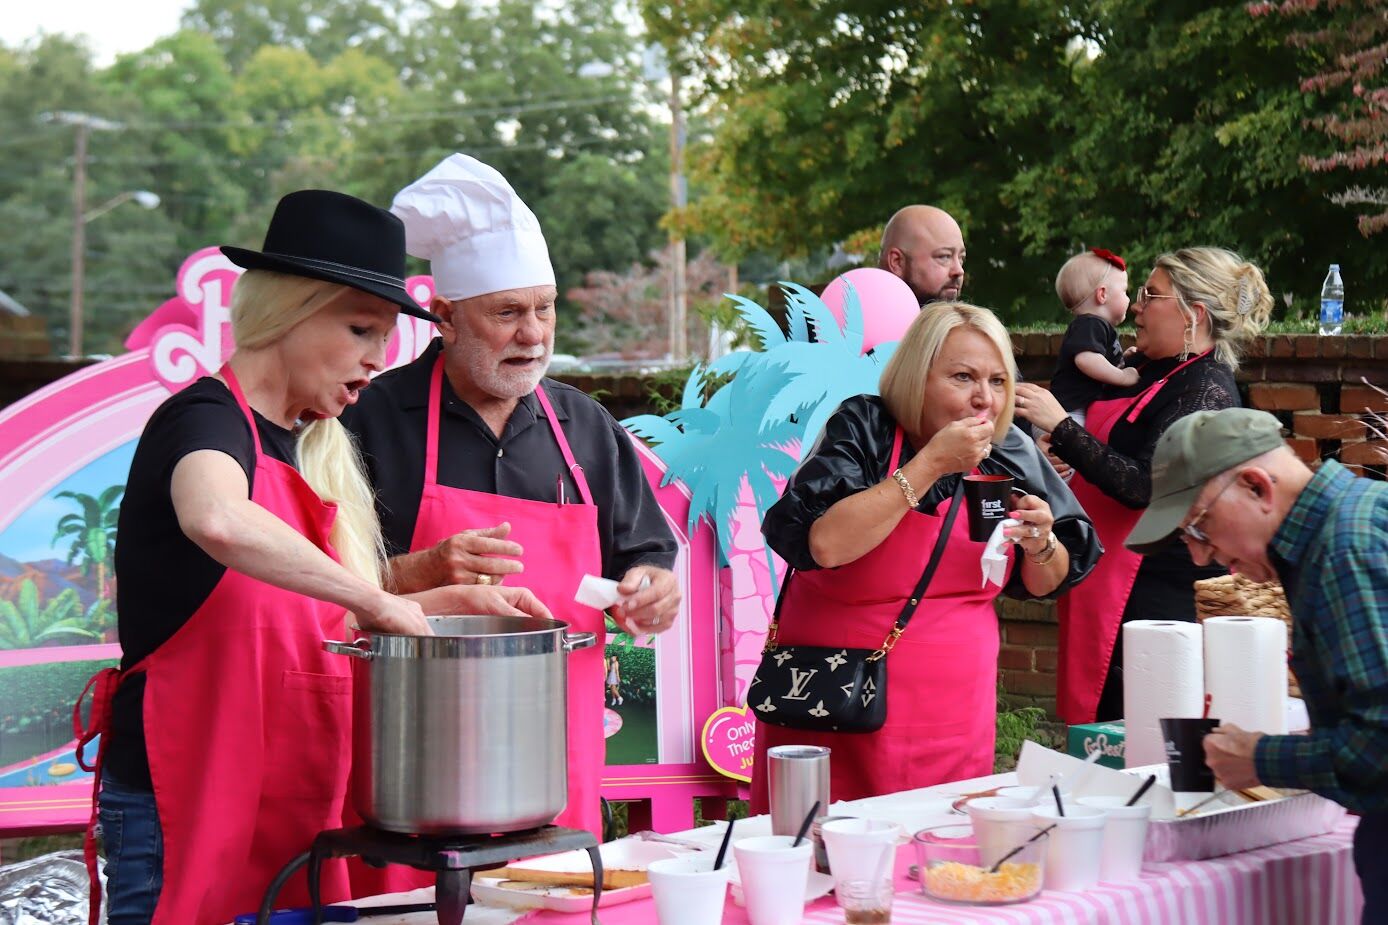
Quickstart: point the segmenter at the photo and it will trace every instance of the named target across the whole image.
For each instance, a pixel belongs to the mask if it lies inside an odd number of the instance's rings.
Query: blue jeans
[[[1388,920],[1388,813],[1371,813],[1360,818],[1353,841],[1353,857],[1360,880],[1365,903],[1362,918],[1363,925],[1380,925]]]
[[[162,887],[163,873],[163,849],[162,834],[153,793],[127,789],[104,773],[99,800],[99,818],[106,861],[105,869],[108,910],[107,925],[150,925]]]

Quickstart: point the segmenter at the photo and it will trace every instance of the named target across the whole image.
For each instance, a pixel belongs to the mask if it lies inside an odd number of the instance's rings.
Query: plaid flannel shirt
[[[1291,660],[1312,722],[1310,735],[1267,735],[1259,740],[1254,758],[1257,775],[1266,786],[1308,789],[1362,814],[1388,811],[1388,484],[1356,476],[1334,461],[1326,461],[1314,475],[1274,537],[1269,547],[1293,612],[1293,654]]]

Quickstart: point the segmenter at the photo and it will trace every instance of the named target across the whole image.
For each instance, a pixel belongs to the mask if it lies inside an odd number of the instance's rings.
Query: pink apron
[[[424,484],[410,551],[422,551],[463,530],[490,527],[506,520],[512,527],[508,539],[523,545],[526,570],[509,583],[529,588],[550,609],[556,619],[568,623],[572,632],[593,632],[605,639],[604,617],[601,611],[575,603],[574,596],[584,574],[602,575],[597,513],[589,487],[542,386],[535,393],[583,503],[533,501],[439,485],[437,480],[443,356],[439,357],[433,370],[428,404]],[[600,645],[574,651],[568,655],[567,715],[568,803],[555,824],[587,829],[601,839],[600,787],[605,761],[605,741],[603,735],[604,647]],[[433,885],[434,874],[396,867],[379,870],[355,863],[352,867],[353,894],[359,896]]]
[[[220,925],[257,908],[270,881],[289,860],[308,849],[316,833],[340,826],[347,789],[352,722],[349,665],[322,650],[322,640],[343,635],[343,608],[275,587],[228,568],[210,595],[176,635],[123,675],[109,668],[88,684],[97,690],[90,725],[77,731],[82,744],[108,730],[109,698],[122,677],[143,671],[147,677],[143,705],[147,749],[164,848],[163,884],[152,925]],[[255,441],[256,465],[251,498],[336,559],[328,539],[337,508],[322,501],[293,468],[264,454],[250,408],[229,366],[221,372],[247,419]],[[335,860],[324,867],[324,902],[348,898],[345,865]],[[306,880],[301,870],[279,895],[282,906],[307,904]],[[91,826],[87,832],[88,868],[93,877],[92,925],[100,908]],[[95,800],[107,736],[103,734],[96,761]],[[80,700],[73,720],[80,728]]]
[[[875,733],[816,733],[757,723],[755,766],[764,769],[767,749],[782,744],[821,745],[831,748],[831,800],[852,800],[989,774],[993,769],[999,632],[993,602],[1001,588],[981,585],[980,559],[985,544],[969,540],[967,517],[957,517],[939,566],[918,610],[887,659],[887,724]],[[952,500],[946,499],[932,516],[911,510],[879,546],[845,566],[796,573],[785,596],[778,638],[781,645],[821,645],[878,649],[916,586]],[[752,813],[768,812],[766,774],[752,774]],[[903,435],[898,427],[889,459],[898,459]]]
[[[1104,552],[1090,576],[1058,598],[1059,644],[1057,675],[1057,713],[1069,724],[1093,723],[1121,625],[1121,621],[1143,558],[1123,545],[1144,511],[1118,503],[1075,471],[1070,483],[1071,490],[1093,523]],[[1121,417],[1132,423],[1176,373],[1209,354],[1202,354],[1183,363],[1136,396],[1092,402],[1088,409],[1085,427],[1100,441],[1107,445],[1112,429]]]

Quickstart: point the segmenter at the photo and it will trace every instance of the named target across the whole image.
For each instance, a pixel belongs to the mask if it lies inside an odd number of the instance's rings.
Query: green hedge
[[[115,658],[88,661],[47,663],[0,668],[0,734],[22,732],[36,724],[70,717],[73,705],[91,676],[99,670],[116,664]]]
[[[614,645],[608,647],[607,654],[619,656],[621,684],[620,689],[624,700],[645,704],[655,704],[656,698],[655,649],[633,646],[629,648],[619,648]]]

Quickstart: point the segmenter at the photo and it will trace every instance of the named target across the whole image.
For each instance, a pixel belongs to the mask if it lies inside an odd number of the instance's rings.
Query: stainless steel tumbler
[[[827,814],[830,796],[830,749],[826,747],[786,745],[769,748],[767,756],[768,792],[773,835],[795,835],[814,805],[818,801],[817,816]]]

